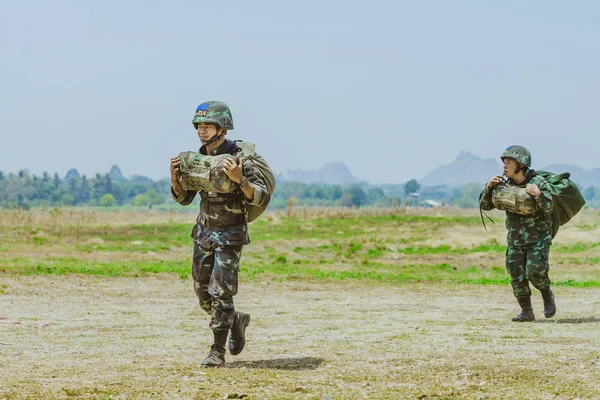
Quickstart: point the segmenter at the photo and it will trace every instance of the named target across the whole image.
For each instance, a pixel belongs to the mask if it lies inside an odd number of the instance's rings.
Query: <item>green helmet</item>
[[[233,121],[230,109],[226,103],[215,101],[211,101],[200,104],[197,108],[192,122],[195,129],[198,129],[198,123],[211,123],[216,124],[220,129],[230,130],[234,129]]]
[[[512,145],[507,148],[502,154],[500,158],[503,160],[506,158],[510,158],[515,160],[516,162],[529,168],[531,167],[531,155],[528,149],[522,146],[516,145]]]

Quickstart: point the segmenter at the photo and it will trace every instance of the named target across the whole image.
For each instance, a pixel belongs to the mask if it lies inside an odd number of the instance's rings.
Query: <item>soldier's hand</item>
[[[528,194],[534,197],[538,197],[541,193],[540,189],[539,188],[536,184],[527,184],[525,189]]]
[[[238,157],[237,161],[230,159],[226,159],[223,163],[225,172],[230,179],[234,182],[239,184],[241,181],[243,176],[242,173],[242,162]]]
[[[503,182],[503,180],[502,176],[495,176],[493,177],[492,177],[487,185],[490,188],[492,188],[497,185]]]
[[[180,166],[180,161],[179,157],[174,157],[176,158],[171,158],[170,170],[171,176],[171,181],[174,182],[178,182],[178,174]]]

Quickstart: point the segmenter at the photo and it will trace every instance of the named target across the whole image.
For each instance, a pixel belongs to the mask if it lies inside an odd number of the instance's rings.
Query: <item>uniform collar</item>
[[[206,146],[202,146],[199,151],[202,154],[207,155],[211,155],[213,156],[223,154],[231,154],[233,155],[237,153],[240,148],[232,141],[226,139],[217,149],[213,151],[213,154],[208,154]]]

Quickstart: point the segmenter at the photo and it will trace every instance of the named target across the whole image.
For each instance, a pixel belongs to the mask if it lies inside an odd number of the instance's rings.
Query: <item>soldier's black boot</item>
[[[556,314],[556,307],[554,295],[551,289],[547,287],[547,289],[541,291],[542,297],[543,297],[544,307],[544,314],[546,318],[550,318]]]
[[[518,316],[512,318],[512,321],[517,322],[530,322],[536,320],[534,315],[533,310],[531,303],[531,296],[526,297],[521,297],[517,298],[518,302],[521,307],[522,311]]]
[[[228,331],[214,331],[214,342],[212,346],[210,351],[207,356],[200,364],[201,367],[221,367],[225,362],[225,346],[227,339]]]
[[[245,343],[245,330],[250,322],[250,315],[248,314],[236,311],[234,321],[231,329],[231,333],[228,344],[229,350],[231,355],[237,355],[241,353],[244,347]]]

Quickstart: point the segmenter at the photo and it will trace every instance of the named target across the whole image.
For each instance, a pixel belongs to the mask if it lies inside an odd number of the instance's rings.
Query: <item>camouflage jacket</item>
[[[244,245],[250,243],[247,226],[246,215],[246,204],[259,205],[267,205],[270,199],[270,195],[255,166],[251,161],[246,160],[243,164],[243,174],[255,187],[253,200],[247,200],[240,188],[231,193],[218,193],[202,191],[197,192],[184,190],[178,198],[171,187],[171,192],[174,200],[184,206],[191,204],[197,193],[201,196],[200,209],[192,236],[201,242],[208,240],[221,245]],[[228,154],[237,155],[241,150],[234,142],[227,140],[211,155]],[[206,148],[203,146],[199,149],[202,154],[207,154]]]
[[[524,187],[529,183],[536,184],[542,193],[536,198],[534,198],[538,212],[532,215],[522,215],[513,213],[506,211],[506,227],[508,231],[507,240],[509,245],[518,246],[525,246],[525,245],[551,239],[551,234],[552,222],[551,215],[553,208],[553,202],[548,183],[543,177],[533,174],[528,174],[527,179],[519,185],[509,180],[507,184],[515,186]],[[486,184],[480,196],[480,207],[484,210],[491,210],[495,208],[492,202],[492,191]]]

